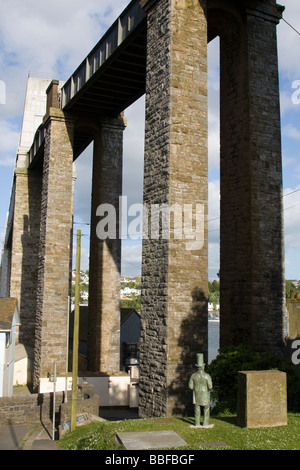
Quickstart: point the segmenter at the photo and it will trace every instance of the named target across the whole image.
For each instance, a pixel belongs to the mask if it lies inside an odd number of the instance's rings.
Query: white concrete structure
[[[105,376],[94,374],[92,376],[88,371],[86,377],[78,377],[78,384],[80,385],[86,382],[91,385],[93,385],[93,392],[99,395],[100,403],[100,407],[110,407],[114,406],[119,407],[128,407],[133,408],[138,407],[138,401],[139,397],[138,388],[138,380],[130,377],[128,374]],[[55,389],[56,392],[69,391],[72,389],[72,376],[66,377],[57,377]],[[54,393],[54,384],[47,378],[41,378],[40,380],[39,393]]]
[[[13,385],[18,386],[27,385],[32,383],[33,359],[33,349],[24,345],[19,343],[15,346],[14,369],[14,376]]]
[[[18,334],[18,329],[20,322],[19,314],[17,304],[17,300],[12,298],[0,298],[0,397],[13,396],[14,359],[15,351],[15,345]]]
[[[28,77],[27,87],[25,101],[22,128],[18,150],[18,154],[27,154],[32,144],[34,137],[36,131],[42,122],[46,109],[46,104],[47,98],[46,91],[51,81],[50,79],[45,79],[32,77]]]
[[[40,78],[28,77],[23,116],[23,120],[16,160],[16,168],[27,168],[27,154],[31,147],[36,132],[38,128],[42,123],[46,110],[46,106],[47,98],[46,91],[51,81],[50,79],[44,79]],[[1,279],[1,286],[0,297],[10,297],[10,289],[11,249],[11,240],[15,194],[15,180],[12,187],[9,211],[7,217],[4,243],[2,251],[2,259],[1,264],[2,268]]]

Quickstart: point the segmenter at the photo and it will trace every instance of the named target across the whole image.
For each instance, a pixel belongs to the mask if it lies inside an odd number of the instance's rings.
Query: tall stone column
[[[187,407],[193,403],[187,385],[189,376],[193,371],[197,352],[203,352],[207,360],[207,317],[208,277],[207,232],[208,171],[207,140],[207,37],[206,0],[160,0],[141,2],[148,14],[145,157],[144,176],[144,203],[149,216],[149,233],[145,233],[143,244],[142,283],[142,308],[141,313],[142,325],[140,363],[139,406],[141,416],[169,416],[192,411]],[[169,236],[166,236],[166,225],[159,234],[151,232],[151,226],[155,221],[154,213],[155,205],[162,205],[176,214],[171,217]],[[192,222],[196,231],[196,215],[199,223],[196,232],[187,236],[187,221]]]
[[[38,254],[40,227],[41,188],[42,176],[39,171],[29,170],[23,166],[21,168],[18,161],[15,169],[14,194],[14,205],[12,227],[11,256],[10,263],[10,297],[18,298],[18,305],[21,323],[19,334],[19,342],[34,349],[35,339],[36,288],[38,273]]]
[[[280,116],[276,27],[281,15],[281,10],[274,0],[262,2],[247,2],[249,8],[245,7],[240,21],[229,17],[224,23],[224,11],[220,22],[221,92],[221,264],[220,272],[221,282],[221,315],[220,334],[221,346],[231,344],[249,344],[259,351],[271,351],[278,352],[283,341],[284,283],[283,254],[282,175]],[[239,18],[238,12],[234,18]]]
[[[45,133],[42,197],[41,208],[41,222],[39,256],[39,267],[37,291],[37,307],[35,337],[34,388],[38,387],[39,377],[46,377],[48,372],[52,371],[54,360],[56,363],[57,375],[65,375],[67,368],[68,337],[68,316],[70,288],[70,252],[72,232],[73,206],[73,149],[74,123],[58,108],[50,107],[44,120]]]
[[[90,253],[89,288],[89,317],[88,340],[88,371],[100,371],[106,373],[113,373],[120,370],[120,308],[121,268],[121,240],[119,234],[119,198],[122,194],[122,172],[124,119],[120,117],[115,119],[106,119],[101,122],[99,131],[94,140],[91,218]]]

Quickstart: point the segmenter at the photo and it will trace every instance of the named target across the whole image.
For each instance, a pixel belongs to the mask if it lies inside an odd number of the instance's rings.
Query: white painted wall
[[[5,357],[6,351],[5,353],[6,339],[6,335],[4,332],[0,332],[0,397],[3,397],[4,387],[4,373],[5,361]]]
[[[94,392],[99,396],[99,400],[100,406],[104,407],[111,406],[129,406],[129,399],[130,375],[125,375],[123,376],[97,377],[86,377],[86,381],[94,386]],[[83,383],[83,378],[79,378],[79,383]]]

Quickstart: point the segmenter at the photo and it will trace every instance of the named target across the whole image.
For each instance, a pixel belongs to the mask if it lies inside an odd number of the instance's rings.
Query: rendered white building
[[[0,298],[0,397],[8,397],[13,395],[14,366],[15,348],[16,341],[18,341],[18,330],[20,323],[19,313],[18,311],[17,300],[13,298]]]

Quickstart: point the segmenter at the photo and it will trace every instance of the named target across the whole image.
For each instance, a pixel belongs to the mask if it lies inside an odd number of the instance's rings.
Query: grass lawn
[[[162,418],[127,420],[115,422],[97,422],[77,427],[74,432],[68,432],[58,443],[60,449],[65,450],[115,450],[119,449],[114,440],[115,436],[118,432],[138,432],[168,430],[172,430],[178,433],[188,445],[175,450],[223,449],[234,450],[300,450],[300,413],[288,413],[288,426],[272,428],[251,429],[241,428],[236,425],[236,416],[225,416],[211,417],[210,421],[215,427],[211,429],[194,429],[189,426],[194,423],[194,418]],[[219,446],[225,442],[227,446]]]

